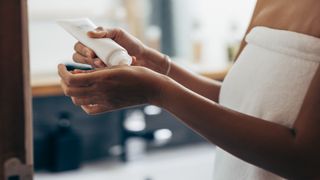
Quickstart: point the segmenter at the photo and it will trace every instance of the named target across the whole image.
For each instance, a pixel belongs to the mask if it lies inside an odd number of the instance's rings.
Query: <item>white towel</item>
[[[271,29],[264,27],[255,27],[246,37],[247,46],[246,46],[233,67],[225,79],[223,83],[220,95],[220,104],[236,111],[240,112],[272,122],[291,127],[295,121],[301,108],[305,96],[320,62],[320,39],[310,36],[298,33],[288,31]],[[252,180],[266,180],[281,179],[283,178],[241,160],[219,148],[218,147],[215,168],[215,179],[220,180]]]

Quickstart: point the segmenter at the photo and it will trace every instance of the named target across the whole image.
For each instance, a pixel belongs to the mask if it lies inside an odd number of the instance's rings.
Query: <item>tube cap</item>
[[[120,65],[131,65],[132,61],[132,57],[128,55],[128,53],[127,52],[123,50],[119,50],[119,51],[114,52],[110,57],[108,62],[107,65],[108,66],[110,67]]]

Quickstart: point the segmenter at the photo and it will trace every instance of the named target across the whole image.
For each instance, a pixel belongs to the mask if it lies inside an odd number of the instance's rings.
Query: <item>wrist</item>
[[[166,107],[166,101],[167,103],[170,96],[170,93],[174,93],[177,88],[177,84],[174,80],[169,77],[164,75],[160,75],[160,79],[156,84],[155,82],[156,94],[152,99],[151,98],[149,103],[156,106],[164,108]]]
[[[157,72],[164,75],[167,75],[171,68],[171,61],[169,57],[163,54],[156,50],[149,47],[145,47],[142,56],[141,54],[141,58],[143,61],[144,66]]]

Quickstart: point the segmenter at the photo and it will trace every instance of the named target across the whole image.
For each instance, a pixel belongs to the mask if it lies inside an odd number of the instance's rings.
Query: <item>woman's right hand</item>
[[[88,32],[88,36],[92,38],[109,38],[113,40],[128,51],[129,55],[136,57],[131,65],[138,66],[143,66],[159,73],[163,73],[168,65],[164,56],[160,53],[150,48],[145,45],[139,40],[124,30],[119,28],[109,29],[104,29],[100,27],[93,31]],[[78,63],[87,64],[93,67],[98,68],[102,68],[106,67],[102,60],[97,57],[93,50],[85,46],[81,42],[77,42],[74,47],[75,51],[76,51],[73,56],[73,60]]]
[[[103,29],[101,26],[94,31],[90,31],[87,35],[91,38],[110,38],[128,51],[129,55],[134,56],[137,58],[141,58],[141,57],[145,50],[146,49],[144,44],[136,38],[125,31],[121,29],[117,28],[113,29]],[[75,52],[73,56],[73,60],[78,63],[87,64],[88,64],[94,67],[99,68],[106,67],[102,60],[97,57],[93,50],[85,46],[81,43],[77,42],[74,47]]]

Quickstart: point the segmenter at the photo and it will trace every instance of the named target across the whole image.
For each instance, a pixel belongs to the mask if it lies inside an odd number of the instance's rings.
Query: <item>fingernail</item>
[[[87,31],[87,36],[91,37],[93,33],[96,33],[93,31],[89,31],[88,33]]]
[[[97,67],[100,67],[101,65],[101,63],[97,60],[95,60],[94,63]]]

